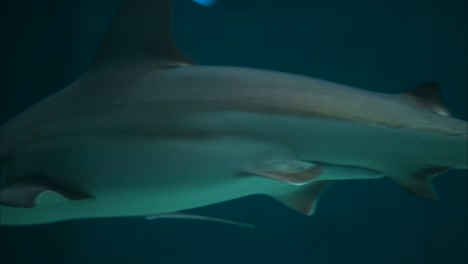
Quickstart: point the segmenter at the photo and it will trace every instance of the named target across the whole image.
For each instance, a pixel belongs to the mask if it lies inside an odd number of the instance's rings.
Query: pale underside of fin
[[[152,61],[158,68],[169,68],[179,66],[195,64],[194,62],[180,51],[176,46],[172,36],[172,0],[123,0],[112,20],[106,32],[103,40],[97,52],[94,64],[111,63],[120,61],[139,60]]]
[[[47,200],[55,200],[53,199],[48,199],[52,196],[59,197],[70,200],[79,200],[92,198],[91,196],[79,192],[73,191],[58,185],[50,181],[46,177],[39,175],[31,175],[26,177],[22,177],[6,184],[0,191],[0,204],[2,205],[11,207],[28,208],[36,206],[41,203],[43,197],[47,197]]]
[[[254,165],[242,171],[242,174],[249,175],[255,175],[286,182],[296,185],[303,185],[315,180],[321,175],[323,169],[322,166],[316,163],[291,159],[274,159],[263,162]]]
[[[220,223],[239,226],[249,228],[255,228],[255,226],[250,224],[235,221],[219,218],[214,217],[191,214],[178,212],[173,212],[175,213],[167,213],[157,214],[145,216],[145,219],[149,220],[164,219],[175,219],[192,220],[207,221]]]

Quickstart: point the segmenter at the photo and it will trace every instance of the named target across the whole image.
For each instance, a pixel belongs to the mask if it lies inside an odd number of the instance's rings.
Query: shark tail
[[[441,167],[425,168],[416,171],[412,173],[406,175],[390,176],[394,181],[405,189],[419,197],[430,200],[438,200],[439,197],[432,183],[432,178],[449,170],[451,168]]]

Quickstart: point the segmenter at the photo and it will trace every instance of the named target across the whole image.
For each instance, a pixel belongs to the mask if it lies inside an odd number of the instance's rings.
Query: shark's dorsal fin
[[[403,95],[419,105],[420,106],[425,108],[431,111],[439,114],[445,116],[449,116],[451,115],[449,111],[443,104],[441,97],[440,89],[440,85],[436,82],[432,82],[420,86],[404,94]]]
[[[192,60],[183,54],[176,46],[172,37],[172,0],[122,0],[121,4],[113,18],[109,26],[102,42],[97,52],[94,64],[113,63],[121,61],[144,60],[155,62],[159,68],[169,68],[178,66],[194,64]]]

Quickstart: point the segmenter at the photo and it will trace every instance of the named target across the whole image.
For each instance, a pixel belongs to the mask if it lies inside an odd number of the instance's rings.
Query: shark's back
[[[92,69],[68,87],[32,107],[2,127],[1,131],[4,142],[2,151],[9,151],[11,145],[22,146],[26,141],[45,133],[52,133],[57,128],[63,131],[63,126],[75,131],[84,122],[106,119],[106,115],[118,115],[132,118],[149,112],[153,113],[149,122],[158,122],[158,119],[175,114],[198,111],[230,111],[260,113],[266,114],[341,120],[392,128],[422,130],[428,130],[439,134],[456,135],[466,135],[466,122],[437,114],[409,100],[407,96],[386,94],[363,90],[323,80],[294,74],[246,68],[211,66],[202,66],[180,67],[163,70],[146,63],[141,63],[121,68],[118,64],[111,67]],[[118,119],[108,116],[109,121]],[[114,128],[119,124],[108,124]]]

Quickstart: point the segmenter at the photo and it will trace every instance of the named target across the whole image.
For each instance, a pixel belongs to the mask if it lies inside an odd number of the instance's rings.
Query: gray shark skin
[[[171,37],[169,0],[125,0],[112,22],[91,68],[66,88],[36,104],[1,127],[1,149],[0,225],[29,225],[84,218],[138,216],[159,216],[255,194],[269,195],[297,212],[307,215],[313,214],[321,195],[333,180],[372,179],[388,177],[423,199],[438,199],[430,181],[432,177],[451,169],[468,169],[468,122],[450,117],[448,110],[442,105],[436,82],[428,84],[404,94],[385,94],[363,90],[305,76],[257,69],[197,65],[176,48]]]

